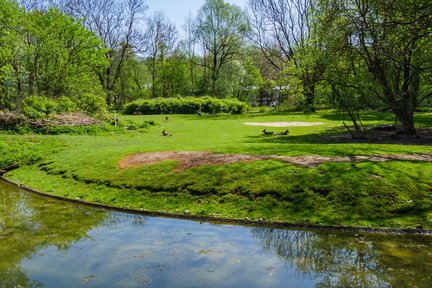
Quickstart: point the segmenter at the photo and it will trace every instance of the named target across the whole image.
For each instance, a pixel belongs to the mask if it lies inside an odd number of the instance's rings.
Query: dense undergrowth
[[[193,214],[258,219],[299,223],[384,227],[418,227],[432,228],[432,164],[419,161],[362,162],[358,163],[324,163],[314,168],[300,167],[275,160],[260,160],[247,163],[236,163],[229,165],[208,165],[175,172],[176,161],[165,161],[155,165],[118,169],[118,163],[124,157],[134,153],[150,151],[213,151],[223,153],[235,153],[267,155],[320,155],[333,156],[431,153],[430,145],[416,145],[352,143],[330,143],[323,140],[323,136],[341,132],[339,119],[330,113],[318,113],[310,116],[295,114],[284,114],[221,116],[185,116],[171,115],[167,121],[163,116],[127,116],[120,120],[138,126],[142,123],[154,123],[139,131],[135,130],[114,134],[41,136],[37,135],[0,135],[1,167],[19,161],[24,167],[5,174],[8,178],[48,193],[121,207],[178,213],[188,210]],[[242,123],[252,121],[324,121],[325,125],[306,127],[292,127],[288,136],[266,136],[261,133],[262,127],[247,126]],[[386,116],[371,115],[366,124],[382,123]],[[429,126],[430,115],[420,115],[420,124]],[[163,137],[160,132],[163,128],[173,133],[173,137]]]

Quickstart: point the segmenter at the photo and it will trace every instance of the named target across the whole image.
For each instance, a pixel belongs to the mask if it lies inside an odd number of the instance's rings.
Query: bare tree
[[[44,10],[47,6],[49,4],[48,1],[40,0],[18,0],[17,3],[27,11],[36,10]]]
[[[117,108],[120,104],[120,99],[121,95],[117,95],[114,88],[119,78],[124,65],[125,60],[138,51],[143,51],[141,46],[143,36],[142,32],[139,28],[144,18],[144,13],[147,8],[143,0],[57,0],[56,4],[63,10],[77,18],[82,18],[85,26],[92,31],[102,39],[109,50],[106,56],[110,63],[108,67],[102,71],[98,71],[99,78],[102,85],[109,92],[108,104],[114,104]]]
[[[185,19],[184,30],[185,34],[186,32],[186,36],[185,38],[181,43],[182,50],[186,53],[189,63],[189,75],[191,84],[193,90],[195,87],[195,72],[196,60],[195,62],[196,54],[196,40],[194,31],[195,27],[195,25],[193,17],[192,17],[190,13],[187,18]]]
[[[158,64],[162,64],[163,62],[170,54],[174,50],[177,39],[177,31],[175,25],[169,22],[165,15],[160,11],[156,11],[153,16],[146,21],[147,26],[146,35],[146,53],[149,57],[149,61],[152,79],[152,96],[154,97],[159,96],[156,87],[156,79],[158,75]],[[166,97],[166,92],[165,81],[162,81],[162,95]]]
[[[316,0],[250,0],[248,9],[249,21],[252,29],[251,40],[259,47],[266,58],[279,72],[291,66],[297,67],[295,76],[288,72],[288,77],[294,76],[299,78],[303,87],[303,93],[305,97],[307,108],[314,111],[315,86],[319,79],[323,69],[322,65],[314,61],[310,61],[307,56],[311,49],[315,49],[311,41],[312,19],[315,12]]]

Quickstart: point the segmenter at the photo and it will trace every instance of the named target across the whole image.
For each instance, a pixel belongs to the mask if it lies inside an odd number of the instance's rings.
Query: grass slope
[[[310,115],[300,113],[278,114],[228,115],[206,116],[170,115],[167,122],[164,115],[150,116],[121,116],[120,120],[135,122],[138,126],[145,121],[154,121],[159,124],[144,130],[91,136],[64,135],[52,136],[24,135],[0,135],[1,164],[21,162],[28,165],[8,173],[6,177],[48,193],[122,207],[179,213],[186,209],[195,214],[257,219],[262,217],[267,220],[297,223],[316,223],[336,225],[395,227],[415,227],[419,225],[432,229],[432,168],[430,163],[405,161],[348,163],[324,163],[315,168],[298,167],[275,160],[265,160],[227,165],[203,166],[179,172],[172,171],[176,166],[175,161],[167,161],[157,164],[118,170],[118,162],[125,156],[139,152],[162,151],[206,151],[263,155],[313,155],[336,156],[412,153],[431,153],[431,146],[367,144],[327,143],[320,137],[342,131],[340,115],[330,112],[321,112]],[[265,128],[244,125],[243,122],[285,121],[326,122],[323,126],[291,127],[289,136],[265,136],[260,132]],[[363,114],[365,124],[393,123],[391,114],[378,113]],[[418,126],[432,126],[432,113],[417,116]],[[161,137],[163,128],[174,135],[171,137]],[[282,131],[286,128],[269,128],[273,131]]]

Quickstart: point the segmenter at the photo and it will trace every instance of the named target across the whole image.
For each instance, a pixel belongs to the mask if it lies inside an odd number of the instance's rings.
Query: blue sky
[[[190,14],[195,17],[198,10],[205,2],[205,0],[147,0],[146,2],[149,8],[146,13],[148,16],[153,14],[153,12],[159,10],[163,11],[166,16],[172,23],[176,24],[178,31],[181,35],[183,32],[183,26],[185,18]],[[243,8],[247,5],[248,0],[225,0],[225,2],[231,3]]]

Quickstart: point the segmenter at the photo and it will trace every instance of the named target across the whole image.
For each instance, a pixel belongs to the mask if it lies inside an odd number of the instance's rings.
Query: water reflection
[[[70,246],[78,240],[87,236],[87,232],[100,222],[104,220],[106,213],[100,210],[90,209],[82,206],[68,205],[61,205],[61,202],[34,196],[27,193],[18,193],[17,189],[9,185],[0,183],[0,287],[34,287],[41,286],[39,282],[29,280],[26,273],[22,271],[20,264],[24,259],[31,259],[34,253],[41,249],[53,246],[60,251],[67,252]]]
[[[432,238],[422,236],[406,236],[366,234],[360,235],[349,233],[341,233],[298,231],[262,228],[252,229],[252,235],[260,240],[265,250],[278,255],[289,265],[293,267],[307,277],[312,277],[320,280],[316,283],[316,287],[430,287],[432,280],[432,254],[429,250],[432,246]]]
[[[151,217],[115,212],[74,205],[33,195],[0,182],[0,287],[220,287],[429,287],[432,282],[432,237],[418,237],[340,233],[256,228],[228,225],[217,225],[190,221]]]

